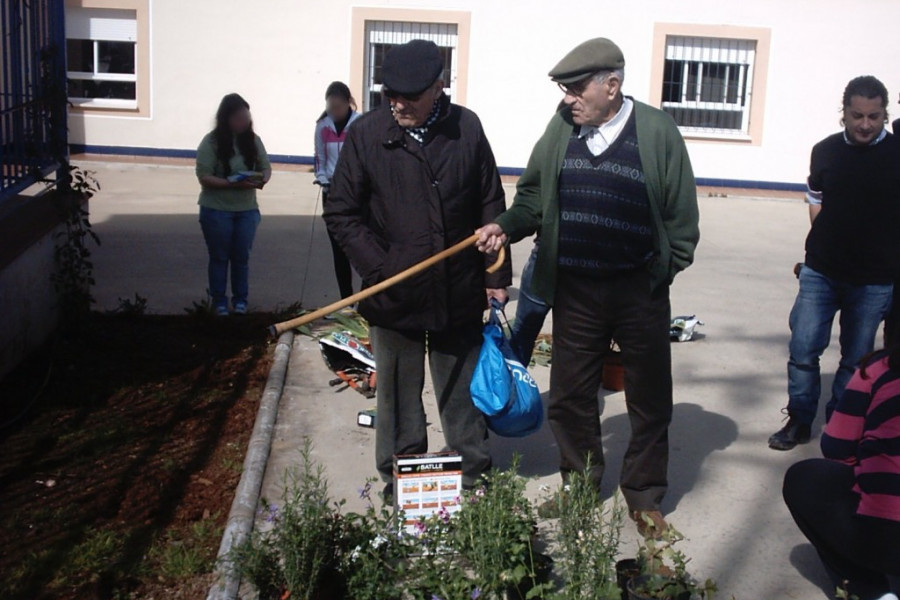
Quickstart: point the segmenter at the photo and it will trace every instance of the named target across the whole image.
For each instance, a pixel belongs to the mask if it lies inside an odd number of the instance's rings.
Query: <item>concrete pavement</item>
[[[673,345],[676,411],[671,431],[670,492],[664,505],[671,522],[690,538],[683,545],[696,575],[718,579],[722,598],[815,599],[826,597],[827,580],[813,550],[794,525],[781,499],[781,476],[792,462],[819,454],[815,443],[784,454],[768,450],[765,440],[782,424],[779,410],[786,402],[787,317],[798,286],[790,270],[800,258],[809,220],[800,199],[760,199],[705,197],[701,200],[702,238],[695,265],[678,278],[672,292],[673,314],[696,314],[706,323],[697,341]],[[148,298],[150,311],[178,313],[202,296],[205,286],[205,251],[196,218],[196,181],[190,168],[79,162],[97,171],[104,190],[91,202],[94,224],[104,243],[95,253],[96,296],[100,308],[114,308],[118,299],[137,293]],[[361,508],[356,492],[373,473],[373,430],[356,427],[355,413],[374,404],[353,391],[337,392],[327,386],[330,376],[312,339],[296,337],[262,494],[276,501],[284,469],[297,463],[304,437],[313,439],[315,454],[326,467],[334,496],[348,499],[348,509]],[[268,309],[289,305],[302,297],[306,306],[319,306],[338,297],[331,271],[330,253],[321,220],[313,219],[317,201],[310,173],[277,170],[270,185],[260,195],[263,217],[251,261],[251,306]],[[495,463],[503,468],[518,451],[531,497],[540,498],[542,485],[556,486],[556,448],[548,428],[525,440],[491,439]],[[604,395],[603,435],[607,462],[604,493],[613,494],[629,432],[622,393]],[[430,387],[425,396],[432,448],[444,446]],[[516,274],[530,250],[529,241],[512,248]],[[832,373],[838,364],[834,346],[823,358],[823,373]],[[549,370],[538,366],[532,371],[542,391],[548,390]],[[633,551],[638,535],[628,526],[623,552]],[[307,248],[312,249],[308,275],[304,275]]]

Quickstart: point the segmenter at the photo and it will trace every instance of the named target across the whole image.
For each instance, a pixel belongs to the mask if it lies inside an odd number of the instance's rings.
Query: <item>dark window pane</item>
[[[680,102],[682,98],[683,88],[683,78],[685,65],[684,61],[670,60],[666,59],[664,66],[664,77],[662,95],[662,102]]]
[[[77,72],[86,72],[91,73],[94,71],[93,60],[93,52],[94,42],[91,40],[68,39],[66,44],[67,58],[67,70]]]
[[[135,43],[131,42],[120,42],[98,41],[99,65],[99,72],[104,73],[131,74],[135,74]]]
[[[442,56],[444,67],[442,74],[443,82],[444,80],[445,87],[449,87],[451,83],[452,61],[453,53],[451,47],[440,47],[440,51]]]
[[[372,84],[382,84],[382,67],[384,58],[388,52],[395,45],[391,44],[374,43],[370,45],[372,60],[371,64],[373,75]],[[442,75],[446,87],[449,87],[451,81],[452,63],[453,52],[451,47],[439,47],[441,53],[444,65],[444,69]]]
[[[727,83],[727,87],[726,102],[733,104],[737,102],[738,98],[738,87],[739,75],[744,66],[733,64],[731,66]]]
[[[373,75],[372,84],[382,84],[382,67],[385,55],[394,46],[391,44],[371,44],[372,58],[372,66]]]
[[[749,66],[744,66],[744,75],[742,83],[738,92],[740,95],[740,103],[743,108],[747,105],[748,93],[748,83],[747,79],[748,71]]]
[[[687,88],[685,100],[691,102],[697,101],[697,86],[699,74],[699,70],[700,62],[687,62],[688,68]]]
[[[729,66],[723,63],[703,62],[703,74],[700,100],[704,102],[722,102],[724,98],[726,76]]]
[[[76,80],[70,79],[68,82],[68,96],[72,98],[136,100],[136,82],[118,82],[96,81]]]
[[[684,127],[725,130],[734,130],[741,131],[743,111],[734,111],[707,109],[697,109],[673,107],[665,107],[664,110],[671,115],[678,125]]]

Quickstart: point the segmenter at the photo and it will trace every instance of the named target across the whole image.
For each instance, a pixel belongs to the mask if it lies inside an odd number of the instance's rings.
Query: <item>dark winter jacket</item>
[[[332,187],[324,208],[325,224],[368,288],[470,236],[477,228],[494,220],[505,210],[505,197],[492,151],[476,114],[443,98],[440,118],[429,128],[423,146],[397,125],[387,105],[361,117],[349,131],[332,182]],[[472,247],[361,303],[359,312],[373,325],[404,331],[442,331],[463,325],[480,323],[486,305],[485,288],[502,288],[512,284],[509,262],[492,276],[484,272],[494,257],[486,257]]]

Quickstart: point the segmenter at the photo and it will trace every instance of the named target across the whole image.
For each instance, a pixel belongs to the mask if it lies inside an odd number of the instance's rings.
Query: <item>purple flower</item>
[[[371,496],[371,489],[372,485],[370,481],[367,481],[364,487],[358,489],[359,498],[361,499],[370,500]]]
[[[480,588],[477,587],[472,591],[471,596],[471,600],[476,600],[480,597],[482,593]]]
[[[424,520],[420,519],[415,522],[413,526],[414,528],[414,532],[417,537],[424,535],[427,531],[427,526]]]
[[[444,600],[435,594],[433,594],[431,600]]]
[[[261,513],[264,517],[265,522],[272,523],[278,521],[279,517],[279,511],[277,505],[268,505],[261,509]]]
[[[438,513],[439,518],[444,524],[448,524],[451,520],[451,516],[449,512],[445,507],[441,507]]]

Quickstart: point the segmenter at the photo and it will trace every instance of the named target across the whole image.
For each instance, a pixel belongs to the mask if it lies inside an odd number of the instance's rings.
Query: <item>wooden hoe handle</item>
[[[419,273],[475,244],[480,236],[476,233],[454,245],[415,265],[387,279],[346,298],[296,318],[271,325],[269,331],[271,335],[276,336],[288,330],[300,327],[359,302]],[[494,273],[500,268],[505,260],[506,254],[505,246],[500,248],[497,259],[494,264],[487,269],[487,273]]]

